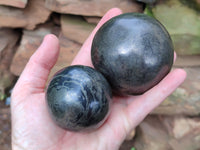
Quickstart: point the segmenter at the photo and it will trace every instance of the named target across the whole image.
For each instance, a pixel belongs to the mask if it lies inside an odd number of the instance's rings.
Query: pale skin
[[[12,93],[11,109],[12,119],[12,149],[15,150],[87,150],[117,150],[130,132],[133,129],[155,108],[180,85],[186,79],[186,72],[181,69],[175,69],[168,74],[160,83],[142,95],[138,96],[118,97],[114,97],[109,117],[100,128],[92,132],[87,133],[77,132],[71,132],[60,128],[52,121],[48,113],[45,101],[45,87],[50,71],[55,64],[59,54],[59,42],[56,36],[50,34],[45,37],[41,45],[30,59],[16,84]],[[111,18],[122,13],[120,9],[115,8],[108,11],[83,45],[81,49],[73,61],[72,65],[80,64],[83,65],[92,66],[90,55],[91,45],[94,35],[101,25]]]

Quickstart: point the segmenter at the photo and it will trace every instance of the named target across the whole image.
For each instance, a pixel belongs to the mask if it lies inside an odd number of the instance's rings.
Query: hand
[[[168,96],[184,81],[186,74],[184,70],[176,69],[172,71],[157,85],[147,92],[140,96],[118,97],[114,97],[110,115],[104,124],[100,128],[93,132],[89,133],[70,132],[62,129],[53,123],[49,116],[45,102],[45,95],[44,91],[48,76],[51,69],[56,62],[59,52],[59,40],[53,35],[48,35],[44,38],[43,42],[36,52],[33,54],[16,84],[12,94],[11,108],[12,120],[12,146],[13,150],[25,149],[26,150],[75,150],[79,149],[84,150],[113,150],[118,149],[130,131],[136,127],[144,118]],[[91,44],[94,35],[101,25],[114,16],[121,14],[121,10],[114,8],[107,12],[84,44],[76,57],[72,63],[73,65],[78,64],[92,66],[90,55]]]

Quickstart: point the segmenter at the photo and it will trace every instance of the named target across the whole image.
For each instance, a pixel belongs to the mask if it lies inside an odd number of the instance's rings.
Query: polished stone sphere
[[[77,131],[83,131],[92,130],[97,128],[103,124],[108,115],[111,103],[111,99],[112,95],[110,86],[105,78],[98,72],[92,68],[86,66],[74,65],[76,66],[71,66],[63,69],[54,75],[49,84],[46,91],[46,98],[48,109],[50,113],[51,118],[61,127],[68,130]]]
[[[114,93],[120,95],[137,95],[142,94],[160,82],[169,72],[172,66],[174,54],[173,45],[172,41],[167,31],[161,23],[155,19],[144,14],[136,13],[127,13],[115,17],[111,19],[102,26],[97,32],[93,40],[91,52],[91,56],[92,62],[95,68],[105,76],[111,85]]]

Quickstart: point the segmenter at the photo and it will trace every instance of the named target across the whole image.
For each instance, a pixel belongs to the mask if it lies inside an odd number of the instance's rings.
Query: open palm
[[[12,146],[13,150],[23,149],[32,150],[75,150],[79,149],[84,150],[84,149],[91,150],[113,150],[118,149],[128,133],[140,123],[146,116],[149,113],[177,88],[184,80],[186,76],[185,70],[176,69],[169,73],[160,83],[150,90],[140,96],[120,97],[114,97],[110,115],[104,124],[100,128],[95,131],[88,133],[72,132],[64,130],[54,124],[49,116],[45,102],[45,94],[44,92],[49,73],[51,69],[55,64],[59,54],[59,40],[53,35],[47,35],[44,39],[42,44],[29,60],[14,89],[12,95],[11,107],[12,119]],[[107,12],[84,44],[76,57],[72,63],[73,65],[78,64],[92,66],[90,55],[91,44],[95,33],[101,25],[114,16],[121,14],[121,10],[114,8]]]

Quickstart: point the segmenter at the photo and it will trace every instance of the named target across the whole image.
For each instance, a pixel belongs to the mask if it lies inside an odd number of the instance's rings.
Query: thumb
[[[13,93],[14,94],[19,92],[25,94],[31,94],[41,92],[43,92],[48,78],[49,73],[51,69],[55,64],[57,60],[59,53],[59,42],[57,37],[51,34],[47,35],[46,35],[41,45],[31,57],[29,60],[22,73],[14,88]]]

